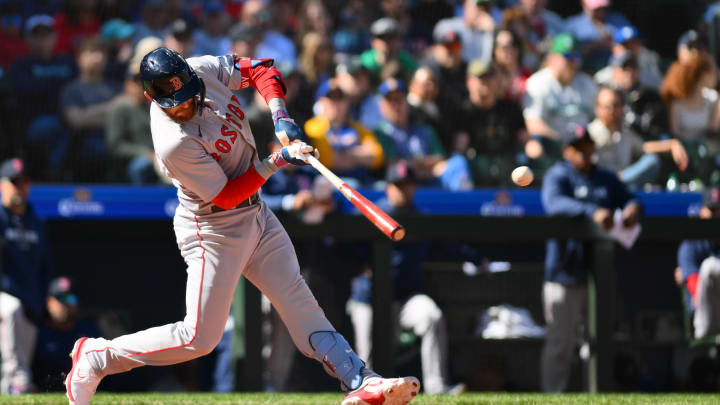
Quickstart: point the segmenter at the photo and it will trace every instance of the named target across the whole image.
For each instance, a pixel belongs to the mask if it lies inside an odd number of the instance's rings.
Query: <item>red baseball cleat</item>
[[[389,379],[378,377],[368,377],[359,388],[347,394],[343,400],[341,405],[406,405],[417,395],[420,389],[420,383],[418,379],[414,377],[393,378]]]

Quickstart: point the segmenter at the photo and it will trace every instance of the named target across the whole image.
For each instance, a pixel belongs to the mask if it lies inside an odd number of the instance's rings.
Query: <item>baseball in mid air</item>
[[[522,187],[527,186],[532,183],[534,179],[534,175],[531,169],[527,166],[519,166],[512,171],[511,176],[513,182],[517,185]]]

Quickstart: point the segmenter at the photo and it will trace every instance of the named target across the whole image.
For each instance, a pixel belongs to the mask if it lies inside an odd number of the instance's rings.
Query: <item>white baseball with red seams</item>
[[[159,164],[177,188],[180,203],[175,213],[173,224],[178,246],[187,265],[186,316],[180,321],[112,339],[88,339],[83,342],[81,353],[74,353],[73,366],[90,370],[98,379],[90,382],[79,379],[77,371],[68,378],[68,397],[79,396],[70,403],[88,404],[101,377],[145,365],[161,366],[179,363],[207,354],[216,346],[222,335],[238,280],[242,274],[268,297],[285,323],[296,346],[305,356],[317,358],[309,338],[315,331],[334,331],[299,272],[299,266],[291,240],[273,213],[262,203],[212,213],[212,201],[228,182],[250,169],[259,160],[251,131],[239,101],[230,90],[247,87],[247,80],[235,66],[234,56],[205,56],[186,60],[206,85],[205,107],[188,122],[181,124],[172,121],[155,102],[151,108],[151,126],[154,146]],[[397,381],[384,384],[390,387],[401,383]],[[156,271],[169,271],[175,269],[156,269]]]

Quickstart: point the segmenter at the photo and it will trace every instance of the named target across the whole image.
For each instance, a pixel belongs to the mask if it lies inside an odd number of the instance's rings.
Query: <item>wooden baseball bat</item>
[[[319,172],[356,207],[360,210],[360,212],[388,237],[395,242],[402,240],[406,233],[405,229],[386,213],[354,189],[347,184],[312,155],[308,161]]]

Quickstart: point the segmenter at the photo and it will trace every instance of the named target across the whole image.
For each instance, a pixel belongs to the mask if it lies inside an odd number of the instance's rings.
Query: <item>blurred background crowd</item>
[[[577,204],[556,197],[584,200],[593,192],[568,196],[563,175],[581,180],[581,168],[549,171],[573,149],[588,171],[591,162],[612,172],[596,188],[622,194],[611,206],[582,206],[582,213],[607,229],[613,225],[612,209],[623,209],[623,221],[636,224],[642,211],[630,192],[705,191],[700,218],[720,217],[720,108],[718,84],[720,0],[407,0],[0,0],[0,162],[0,184],[7,215],[0,217],[0,227],[22,228],[6,250],[16,249],[44,275],[34,308],[52,321],[37,333],[35,387],[27,373],[0,385],[0,394],[63,389],[57,370],[67,370],[66,348],[80,335],[117,336],[122,319],[112,318],[92,325],[76,322],[78,300],[67,277],[53,280],[30,245],[45,245],[42,228],[25,207],[31,180],[42,183],[120,183],[151,186],[168,182],[156,167],[150,133],[149,105],[139,79],[139,63],[148,52],[165,45],[186,57],[229,54],[272,59],[284,77],[288,111],[320,153],[320,160],[353,186],[384,191],[378,205],[394,215],[419,213],[412,202],[417,188],[460,190],[515,187],[509,174],[518,166],[530,166],[536,178],[530,187],[544,187],[543,206],[549,215],[578,215]],[[497,245],[483,251],[455,242],[411,241],[393,248],[393,276],[402,278],[394,293],[401,303],[398,323],[410,332],[407,347],[419,338],[422,374],[425,393],[456,393],[466,388],[453,382],[464,379],[471,389],[560,391],[581,388],[569,375],[578,310],[587,299],[585,274],[569,281],[557,276],[583,260],[582,243],[568,249],[548,244],[543,306],[556,309],[566,302],[570,315],[544,311],[529,290],[543,283],[542,273],[519,273],[517,285],[500,289],[520,292],[539,317],[545,314],[549,346],[564,349],[544,356],[543,381],[525,357],[518,386],[499,378],[503,367],[471,368],[469,376],[448,375],[448,344],[467,328],[449,318],[447,331],[442,309],[430,296],[442,296],[443,287],[423,294],[421,275],[425,261],[459,260],[467,277],[509,266],[484,257],[537,259],[547,252],[541,245],[530,251]],[[368,246],[335,240],[330,236],[296,244],[303,271],[335,326],[352,333],[354,345],[365,360],[370,357],[372,269]],[[296,211],[307,224],[337,213],[332,187],[308,168],[281,170],[264,185],[262,198],[274,211]],[[334,380],[323,386],[297,355],[284,328],[266,303],[265,387],[269,391],[334,389]],[[183,376],[159,382],[138,370],[135,379],[105,381],[110,390],[232,390],[236,377],[229,372],[233,348],[227,336],[209,362],[184,366]],[[675,281],[686,294],[686,311],[713,306],[697,297],[720,297],[701,288],[702,271],[720,278],[720,259],[717,243],[685,243],[678,254]],[[261,159],[278,147],[268,105],[254,89],[237,90]],[[180,266],[174,246],[125,240],[130,252],[102,265],[123,273],[143,260],[147,268]],[[667,243],[639,253],[644,261],[621,278],[630,284],[643,276],[656,282],[670,279],[642,273],[670,266],[676,246]],[[688,388],[647,378],[645,371],[628,360],[616,367],[620,389],[645,390]],[[78,262],[69,234],[57,232],[67,267],[58,272],[79,276],[90,287],[102,274]],[[84,292],[91,310],[103,307],[105,298],[89,287]],[[716,390],[720,366],[710,364],[712,379],[693,378]],[[4,284],[5,310],[20,313],[18,300],[6,301],[14,292]],[[100,239],[82,241],[99,252],[117,245]],[[492,317],[517,312],[498,306],[484,321],[483,338]],[[475,288],[463,277],[449,294]],[[554,319],[573,319],[558,326],[566,336],[553,335]],[[487,291],[472,294],[497,299],[487,278]],[[672,340],[678,336],[659,330],[658,339]],[[16,264],[2,271],[30,274]],[[149,277],[166,277],[168,273],[150,272]],[[236,329],[231,316],[225,332]],[[667,293],[656,292],[660,300],[669,301]]]
[[[385,168],[399,160],[412,164],[422,185],[453,190],[511,186],[510,171],[521,164],[533,168],[538,187],[547,168],[559,159],[562,142],[575,125],[586,125],[598,149],[597,163],[617,173],[626,184],[636,190],[691,189],[720,184],[717,84],[715,17],[720,5],[710,1],[611,2],[607,0],[382,0],[375,2],[355,0],[130,0],[1,0],[0,5],[0,158],[23,156],[37,182],[99,182],[151,184],[166,180],[155,173],[147,103],[138,77],[139,61],[151,50],[164,45],[186,56],[229,54],[273,59],[286,80],[289,111],[319,150],[324,163],[360,186],[372,186],[385,175]],[[240,93],[262,157],[272,148],[272,126],[266,105],[252,91]]]

